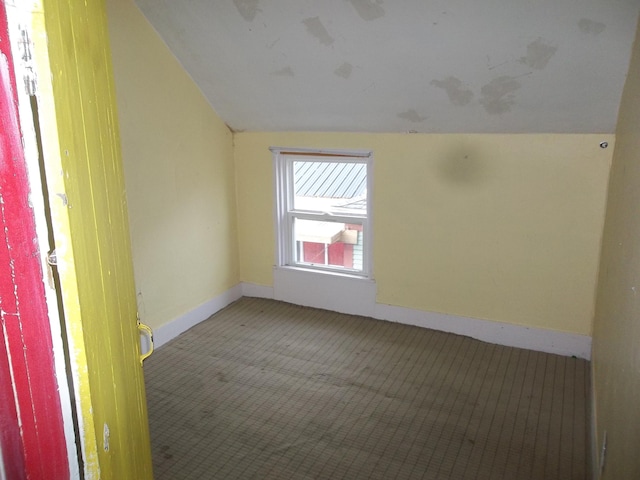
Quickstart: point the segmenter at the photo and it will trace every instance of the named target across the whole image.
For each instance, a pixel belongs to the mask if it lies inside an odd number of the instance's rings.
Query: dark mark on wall
[[[510,111],[515,102],[515,98],[512,94],[520,88],[521,84],[514,77],[508,76],[502,76],[496,78],[481,88],[482,97],[480,102],[488,113],[493,114],[502,114]]]
[[[543,39],[539,38],[527,46],[527,56],[520,58],[520,63],[524,64],[534,69],[544,69],[550,60],[557,51],[558,47],[547,44]]]
[[[376,1],[366,0],[348,0],[354,7],[356,11],[361,18],[366,21],[370,21],[375,20],[385,15],[385,10],[381,7],[382,1],[380,0]]]
[[[233,2],[241,16],[247,21],[253,21],[258,13],[262,11],[258,8],[259,0],[233,0]]]
[[[429,117],[424,117],[419,115],[414,109],[410,109],[406,111],[398,114],[396,116],[402,119],[407,120],[413,123],[418,123],[422,122],[428,118]]]
[[[606,27],[605,23],[595,21],[588,19],[581,19],[578,23],[578,27],[582,33],[594,35],[598,35],[604,31]]]
[[[320,41],[321,44],[328,46],[334,43],[334,38],[330,36],[328,32],[318,17],[309,17],[301,22],[305,24],[308,33]]]
[[[466,187],[483,185],[487,178],[487,170],[488,166],[485,154],[474,145],[466,145],[464,143],[454,146],[450,151],[443,154],[437,164],[437,169],[438,177],[452,186],[462,186]]]
[[[443,80],[437,80],[435,79],[430,82],[431,85],[444,89],[448,96],[451,103],[457,106],[463,106],[468,104],[472,99],[474,95],[470,89],[464,88],[461,80],[453,76],[450,76]]]
[[[346,62],[344,62],[341,66],[334,70],[334,74],[345,79],[348,79],[352,73],[353,67],[350,63]]]

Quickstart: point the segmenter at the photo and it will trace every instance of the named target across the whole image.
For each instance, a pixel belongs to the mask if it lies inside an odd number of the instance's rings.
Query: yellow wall
[[[617,141],[612,166],[603,243],[593,340],[593,355],[594,383],[597,417],[597,445],[599,450],[606,429],[608,444],[603,479],[623,479],[640,478],[640,457],[638,453],[640,445],[640,29],[636,38],[629,72],[621,103],[616,135]]]
[[[590,335],[607,182],[614,141],[613,135],[469,135],[270,133],[240,133],[235,135],[235,153],[238,200],[241,280],[271,286],[274,251],[272,162],[268,146],[371,149],[374,153],[374,274],[380,303]],[[598,142],[607,140],[611,147],[601,150]]]
[[[232,134],[139,10],[131,0],[107,0],[107,4],[128,200],[138,304],[143,321],[156,328],[184,314],[237,284],[239,280]]]

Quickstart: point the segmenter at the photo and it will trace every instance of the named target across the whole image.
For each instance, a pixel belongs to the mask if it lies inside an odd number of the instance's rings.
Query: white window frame
[[[297,148],[271,147],[274,169],[275,208],[274,210],[276,234],[276,263],[278,267],[299,269],[368,279],[372,279],[372,253],[373,241],[372,226],[373,170],[373,152],[363,150],[321,150]],[[365,163],[367,170],[367,202],[366,215],[344,215],[294,209],[293,172],[293,163],[297,160],[333,162],[346,162]],[[293,223],[295,218],[322,221],[363,224],[363,261],[362,270],[348,269],[326,265],[313,265],[296,261],[296,242],[294,235]]]

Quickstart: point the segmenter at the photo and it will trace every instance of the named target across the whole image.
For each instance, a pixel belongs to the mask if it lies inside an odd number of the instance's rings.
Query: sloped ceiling
[[[236,131],[335,131],[476,133],[613,133],[640,8],[639,0],[195,0],[136,0],[137,4],[225,122]]]

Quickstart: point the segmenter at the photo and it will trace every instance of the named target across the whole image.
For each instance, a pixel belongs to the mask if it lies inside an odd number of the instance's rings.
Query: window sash
[[[367,220],[367,215],[343,215],[333,214],[315,211],[303,210],[287,210],[287,215],[303,219],[321,221],[327,221],[339,223],[356,223],[360,224]]]
[[[276,199],[275,215],[276,219],[276,261],[278,266],[298,267],[341,274],[348,274],[371,279],[371,261],[372,243],[371,220],[371,199],[373,179],[372,170],[372,157],[371,152],[358,151],[353,152],[337,151],[319,151],[282,149],[272,148],[274,163]],[[340,214],[317,210],[295,209],[294,166],[294,162],[307,162],[350,163],[365,163],[367,173],[367,192],[366,213]],[[295,219],[362,225],[363,258],[361,270],[347,267],[306,263],[298,259],[294,225]]]

